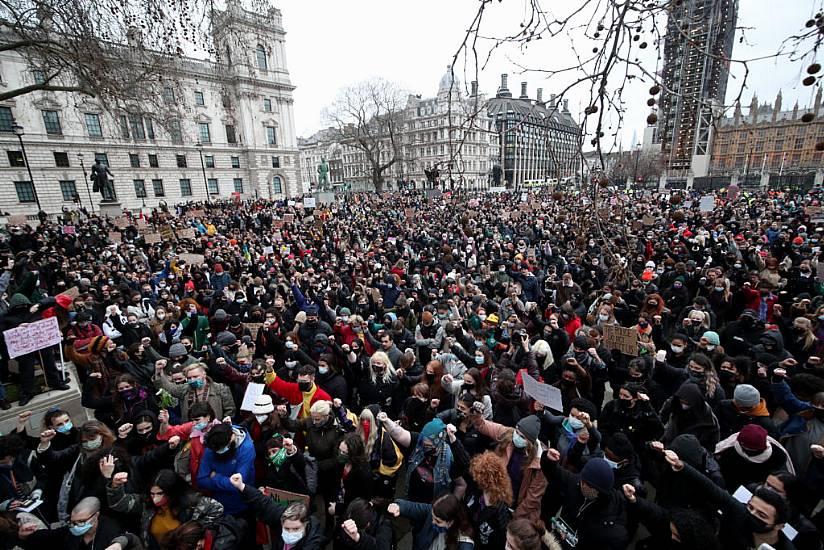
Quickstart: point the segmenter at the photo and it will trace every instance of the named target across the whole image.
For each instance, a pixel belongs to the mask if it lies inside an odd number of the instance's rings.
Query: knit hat
[[[532,415],[523,418],[517,423],[517,427],[526,439],[533,443],[537,442],[540,430],[540,422],[537,416]]]
[[[759,318],[758,313],[753,309],[746,309],[742,312],[741,316],[748,316],[757,319]]]
[[[326,335],[323,333],[319,333],[315,335],[314,339],[315,343],[326,343],[328,339]]]
[[[351,314],[351,312],[349,308],[344,307],[340,309],[338,315],[341,316],[350,316]]]
[[[431,438],[436,436],[442,432],[446,427],[442,420],[438,418],[435,418],[424,426],[420,433],[420,438]]]
[[[226,331],[218,333],[216,339],[216,343],[221,346],[229,346],[234,345],[237,341],[236,336],[230,332]]]
[[[219,309],[215,311],[214,317],[216,321],[224,321],[227,315],[226,311],[222,309]]]
[[[31,306],[31,301],[27,297],[19,293],[15,293],[11,298],[9,302],[9,307],[14,308],[23,305]]]
[[[91,321],[91,316],[88,312],[84,311],[79,311],[75,317],[76,322],[86,322]]]
[[[704,452],[702,446],[694,434],[681,434],[671,441],[669,448],[673,451],[685,462],[695,468],[700,469],[704,467]]]
[[[804,243],[804,239],[802,237],[798,236],[792,240],[792,244],[797,245],[801,245]]]
[[[486,323],[496,325],[498,324],[500,320],[498,315],[495,313],[491,313],[493,314],[488,315],[486,319],[485,320]]]
[[[641,281],[644,282],[649,282],[653,279],[653,275],[651,271],[644,271],[641,276]]]
[[[589,348],[589,342],[586,336],[582,335],[578,335],[580,336],[576,336],[573,342],[574,347],[580,350],[585,350]]]
[[[89,348],[92,353],[98,354],[105,350],[110,340],[106,335],[100,335],[102,336],[97,336],[92,339]]]
[[[712,345],[716,346],[720,345],[720,338],[717,332],[711,331],[707,331],[703,333],[702,338],[704,338]]]
[[[581,479],[600,493],[608,493],[613,489],[614,481],[614,475],[611,466],[603,458],[597,457],[588,460],[581,472]]]
[[[302,311],[299,311],[295,316],[295,322],[301,324],[305,323],[306,321],[306,316],[307,318],[306,312]]]
[[[188,355],[187,351],[185,347],[182,343],[175,343],[170,346],[169,350],[169,354],[170,358],[179,357],[183,357]]]
[[[218,263],[214,265],[214,269],[215,273],[221,273],[225,270],[223,270],[223,266],[219,263]]]
[[[56,303],[60,306],[65,309],[69,309],[71,306],[73,301],[68,295],[62,294],[57,296],[56,297]]]
[[[307,317],[312,316],[318,316],[318,307],[315,305],[309,305],[304,308],[305,314],[306,312]]]
[[[736,439],[742,448],[752,451],[764,451],[767,447],[767,431],[761,426],[754,424],[748,424],[739,431]]]
[[[253,406],[252,413],[255,415],[261,415],[268,414],[274,411],[274,408],[271,396],[266,394],[262,394],[256,398]]]
[[[760,396],[759,390],[753,386],[748,384],[740,384],[735,387],[733,399],[737,406],[749,408],[759,405],[761,399]]]

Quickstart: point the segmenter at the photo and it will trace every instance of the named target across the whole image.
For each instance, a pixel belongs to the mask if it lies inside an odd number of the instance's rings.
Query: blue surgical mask
[[[209,425],[208,421],[203,421],[198,423],[194,424],[193,429],[200,431],[202,431]]]
[[[617,469],[620,467],[619,463],[611,460],[607,458],[603,458],[612,469]]]
[[[304,532],[302,531],[298,532],[294,532],[282,531],[282,539],[286,545],[294,545],[300,541],[304,536]]]
[[[95,439],[82,442],[82,447],[87,450],[95,450],[99,448],[102,444],[102,437],[98,435]]]
[[[77,525],[71,525],[70,530],[71,534],[75,536],[81,536],[85,534],[92,528],[93,524],[91,518],[84,523]]]
[[[188,384],[191,388],[196,389],[202,389],[205,384],[204,380],[202,379],[194,379],[192,380],[188,380]]]
[[[483,356],[475,356],[475,363],[479,365],[480,365],[484,364],[485,361],[485,357]]]
[[[515,431],[512,436],[512,442],[515,447],[521,449],[526,448],[528,441]]]
[[[69,432],[73,427],[73,425],[71,421],[67,422],[61,426],[55,428],[55,431],[59,433],[63,433],[64,434]]]
[[[216,451],[217,453],[218,454],[222,454],[220,455],[227,453],[231,447],[231,441],[228,445],[221,449]]]
[[[598,317],[599,320],[603,322],[607,321],[609,319],[609,315],[605,314],[599,314]]]
[[[321,374],[327,374],[329,370],[329,367],[318,367],[318,373]]]
[[[583,422],[576,418],[572,417],[568,417],[565,421],[571,431],[575,431],[579,430],[584,427]]]

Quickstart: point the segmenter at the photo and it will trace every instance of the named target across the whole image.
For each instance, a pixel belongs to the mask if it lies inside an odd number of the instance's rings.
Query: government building
[[[72,92],[34,91],[0,103],[0,207],[4,213],[34,215],[39,207],[49,214],[81,207],[96,211],[102,195],[93,192],[89,178],[95,159],[108,166],[114,177],[115,195],[124,208],[135,210],[188,201],[202,201],[228,197],[251,198],[284,198],[302,193],[293,108],[293,91],[285,56],[285,34],[280,10],[272,8],[265,14],[250,13],[231,1],[226,10],[214,15],[212,37],[219,56],[209,60],[182,57],[174,63],[178,73],[170,76],[175,85],[162,88],[162,100],[175,106],[183,115],[172,124],[162,124],[148,116],[109,112],[95,98]],[[44,76],[15,50],[0,52],[0,89],[14,89],[37,82]]]

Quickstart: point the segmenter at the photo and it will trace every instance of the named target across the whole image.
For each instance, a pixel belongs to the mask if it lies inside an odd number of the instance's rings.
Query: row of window
[[[22,151],[10,150],[7,153],[10,167],[25,167],[26,165],[24,156]],[[56,167],[66,168],[71,167],[69,156],[67,152],[53,152]],[[136,153],[129,153],[130,165],[133,168],[140,168],[141,164],[140,155]],[[176,157],[176,164],[178,168],[188,168],[188,162],[186,154],[178,154]],[[148,154],[148,166],[152,168],[159,168],[158,154]],[[204,155],[204,164],[206,168],[216,168],[215,159],[214,155]],[[95,160],[101,160],[102,163],[109,167],[108,157],[106,153],[95,153]],[[231,168],[236,169],[241,168],[240,157],[236,156],[231,156]],[[272,156],[272,168],[280,168],[280,160],[278,156]]]

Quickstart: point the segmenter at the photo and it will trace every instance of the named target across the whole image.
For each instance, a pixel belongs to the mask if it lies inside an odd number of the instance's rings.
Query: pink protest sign
[[[58,344],[62,341],[62,337],[56,317],[52,317],[36,322],[25,324],[3,332],[10,358],[15,358],[42,349]]]

